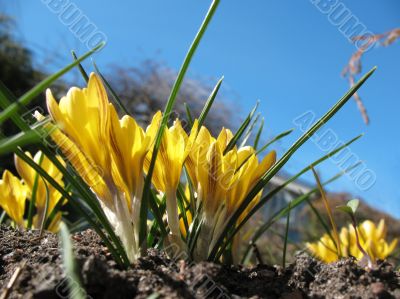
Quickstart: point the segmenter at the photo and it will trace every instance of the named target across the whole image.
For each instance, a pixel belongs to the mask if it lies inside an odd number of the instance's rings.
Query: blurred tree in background
[[[143,124],[149,123],[150,117],[159,110],[163,110],[176,77],[177,73],[173,70],[159,63],[152,60],[146,60],[137,67],[129,67],[113,66],[110,73],[113,75],[107,77],[113,87],[121,98],[127,109],[137,120]],[[205,103],[212,91],[213,87],[203,80],[199,79],[186,78],[178,94],[171,121],[177,117],[186,120],[186,111],[184,103],[187,103],[194,118],[198,118]],[[232,129],[237,122],[233,120],[234,113],[228,106],[225,98],[218,95],[208,115],[205,123],[214,135],[218,134],[222,127],[228,127]]]
[[[31,88],[43,78],[44,74],[33,68],[32,57],[31,52],[17,41],[16,41],[12,35],[14,24],[13,19],[5,15],[0,15],[0,81],[12,94],[18,97]],[[6,121],[0,128],[1,133],[8,136],[16,133],[20,130],[10,121]],[[5,168],[10,169],[14,169],[12,153],[3,157],[0,162],[0,169],[2,172]],[[40,104],[40,100],[35,100],[31,105],[37,106]]]
[[[13,20],[9,17],[4,15],[0,15],[0,78],[4,85],[18,97],[36,84],[44,76],[41,72],[33,68],[31,53],[29,50],[15,40],[12,35],[14,24]]]

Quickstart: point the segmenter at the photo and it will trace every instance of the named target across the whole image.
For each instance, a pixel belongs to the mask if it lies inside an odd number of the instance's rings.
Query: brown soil
[[[251,268],[236,266],[225,266],[205,262],[194,265],[190,265],[181,261],[175,262],[155,250],[150,250],[148,256],[140,259],[128,270],[120,269],[112,259],[106,248],[94,232],[89,230],[73,235],[76,257],[84,289],[91,298],[153,298],[288,298],[400,298],[400,274],[393,271],[392,265],[381,263],[375,270],[367,271],[359,267],[351,259],[328,265],[322,264],[304,254],[298,255],[295,263],[286,268],[259,265]],[[61,265],[57,235],[47,234],[37,240],[38,232],[22,232],[3,226],[0,229],[0,288],[5,288],[16,269],[25,261],[27,261],[12,289],[9,298],[67,298],[65,275]]]

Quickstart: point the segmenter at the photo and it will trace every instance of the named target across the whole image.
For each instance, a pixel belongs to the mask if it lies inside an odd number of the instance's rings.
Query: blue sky
[[[206,78],[213,82],[221,75],[225,76],[223,93],[230,99],[230,105],[243,117],[260,98],[260,110],[266,121],[265,139],[293,127],[293,120],[310,109],[319,117],[344,94],[348,88],[347,82],[339,75],[355,48],[341,32],[309,0],[297,1],[281,0],[255,1],[223,0],[190,66],[189,76]],[[366,192],[358,189],[352,180],[346,177],[331,185],[328,189],[337,192],[347,191],[400,218],[398,171],[400,167],[400,145],[398,128],[400,68],[400,49],[397,43],[388,48],[379,47],[368,53],[364,59],[364,72],[377,64],[378,70],[362,88],[361,93],[371,119],[369,127],[364,124],[354,102],[349,102],[325,128],[333,130],[340,140],[346,141],[361,133],[365,133],[364,137],[351,147],[351,151],[360,157],[377,176],[376,184]],[[174,69],[178,69],[209,5],[209,1],[200,0],[186,1],[182,0],[118,1],[91,0],[81,1],[72,1],[107,36],[108,42],[106,48],[95,56],[96,61],[103,68],[113,64],[128,66],[138,64],[145,59],[151,58],[162,62]],[[35,52],[39,61],[44,61],[44,53],[53,53],[45,66],[48,70],[54,70],[70,62],[70,50],[75,49],[82,54],[87,49],[42,1],[0,0],[1,7],[16,19],[16,36]],[[372,32],[380,33],[400,26],[400,2],[396,0],[356,0],[341,2]],[[285,170],[293,173],[312,162],[324,153],[311,141],[292,158]],[[341,171],[335,163],[328,161],[318,168],[324,180]],[[279,154],[302,133],[298,129],[279,146]],[[305,176],[308,181],[312,182],[312,176]]]

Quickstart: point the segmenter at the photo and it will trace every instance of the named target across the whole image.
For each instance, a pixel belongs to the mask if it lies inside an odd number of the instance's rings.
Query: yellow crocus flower
[[[152,181],[155,188],[166,195],[167,219],[169,228],[171,232],[170,241],[176,242],[183,246],[180,235],[179,219],[176,193],[180,179],[183,165],[192,147],[197,134],[197,119],[194,123],[189,136],[185,132],[179,120],[176,120],[171,127],[165,128],[163,135],[152,178]],[[151,149],[146,157],[145,170],[147,173],[153,152]],[[156,134],[157,130],[148,130],[149,134]]]
[[[25,204],[28,192],[28,188],[26,186],[21,180],[16,177],[9,171],[5,170],[3,173],[2,179],[0,181],[0,206],[15,223],[20,227],[24,227],[24,219],[23,219],[25,208]]]
[[[138,242],[139,234],[139,223],[141,200],[143,192],[144,179],[143,172],[143,166],[146,155],[151,145],[152,137],[146,134],[131,116],[125,115],[120,120],[114,108],[110,103],[111,121],[111,125],[110,140],[112,160],[112,178],[119,190],[123,191],[131,219],[134,223],[135,241]]]
[[[51,136],[68,160],[96,195],[116,233],[121,239],[130,260],[135,261],[139,254],[139,218],[140,206],[143,189],[143,167],[144,159],[151,146],[153,135],[144,132],[132,117],[126,115],[120,119],[115,109],[109,100],[101,79],[93,73],[90,76],[87,88],[80,89],[73,86],[58,104],[49,89],[47,93],[47,105],[51,116],[58,127],[51,129]],[[149,128],[149,132],[156,131],[159,121],[159,116],[155,115]]]
[[[80,149],[89,158],[99,167],[104,170],[109,169],[110,163],[110,156],[107,150],[100,150],[99,145],[104,146],[108,144],[108,135],[110,124],[110,117],[108,97],[104,87],[99,77],[93,73],[91,73],[87,88],[80,89],[75,87],[70,88],[67,95],[61,98],[59,103],[56,102],[50,90],[47,90],[47,107],[53,119],[61,129]]]
[[[36,193],[35,196],[35,205],[37,209],[37,216],[33,224],[34,227],[39,228],[42,221],[53,209],[58,202],[62,197],[61,193],[41,177],[38,176]],[[28,197],[32,197],[35,179],[37,176],[37,171],[16,155],[15,154],[15,166],[20,176],[23,180],[28,188]],[[34,162],[42,167],[60,186],[64,187],[63,176],[59,169],[40,151],[38,151],[33,158]],[[47,215],[46,212],[46,202],[48,196],[48,200]],[[28,152],[25,154],[32,159],[32,155]],[[57,157],[63,165],[64,163],[59,156]]]
[[[386,240],[385,241],[387,228],[383,219],[381,219],[377,227],[372,221],[368,220],[365,221],[358,226],[358,231],[360,239],[360,245],[368,254],[373,263],[378,259],[382,260],[388,257],[394,250],[397,244],[398,240],[394,239],[389,245]],[[326,263],[330,263],[338,260],[338,256],[336,250],[336,246],[328,234],[324,234],[319,241],[312,243],[307,243],[306,245],[310,252],[318,258]],[[343,227],[340,232],[340,238],[342,255],[345,257],[353,256],[358,260],[360,260],[365,256],[358,247],[357,244],[355,231],[353,226],[349,224],[349,227]]]
[[[259,164],[254,148],[247,146],[238,150],[238,164],[240,168],[236,170],[235,176],[233,179],[234,182],[229,191],[227,202],[227,214],[230,215],[239,207],[245,197],[260,179],[265,172],[276,162],[276,152],[272,151],[266,155]],[[258,202],[262,192],[260,192],[252,201],[250,205],[246,208],[249,210]],[[243,218],[247,213],[244,213],[241,218]]]
[[[275,152],[272,152],[265,157],[261,163],[258,162],[254,149],[250,147],[244,147],[239,150],[235,147],[224,154],[226,147],[234,135],[228,130],[224,128],[216,139],[211,136],[206,128],[202,127],[196,140],[197,146],[195,146],[188,160],[190,164],[186,164],[191,180],[197,182],[197,192],[198,200],[202,205],[203,220],[201,229],[194,254],[195,260],[203,260],[207,258],[209,251],[214,245],[233,213],[240,205],[246,196],[265,172],[275,163]],[[261,195],[261,191],[252,201],[240,218],[242,219],[258,200]]]
[[[15,155],[15,166],[22,180],[14,176],[7,170],[3,172],[3,178],[0,182],[0,194],[1,192],[0,204],[13,221],[20,227],[26,227],[27,222],[23,218],[25,210],[25,205],[27,198],[32,199],[35,178],[37,177],[37,187],[35,195],[35,204],[37,213],[33,218],[33,228],[41,228],[43,222],[46,218],[53,210],[56,205],[62,197],[61,193],[50,184],[38,175],[34,168]],[[34,162],[42,167],[59,185],[64,186],[62,178],[62,174],[50,160],[39,151],[33,158]],[[59,223],[61,219],[62,213],[58,212],[48,228],[48,231],[57,232],[59,227]],[[25,154],[32,159],[32,155],[28,152]],[[48,199],[47,214],[46,211],[46,203]],[[63,163],[59,157],[58,158]]]

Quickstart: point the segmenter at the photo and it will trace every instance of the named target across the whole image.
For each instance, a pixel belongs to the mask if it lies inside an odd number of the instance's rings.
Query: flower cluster
[[[145,176],[148,172],[153,152],[154,141],[160,125],[162,116],[161,112],[156,113],[146,130],[140,127],[132,117],[127,115],[119,118],[115,108],[109,101],[104,86],[97,75],[91,73],[87,88],[82,89],[73,88],[57,103],[51,92],[47,90],[47,103],[49,112],[57,127],[50,135],[61,149],[64,155],[96,195],[116,233],[121,239],[130,260],[135,260],[139,253],[139,216]],[[206,259],[210,249],[214,244],[230,217],[260,178],[275,163],[275,152],[269,153],[260,163],[252,147],[226,149],[233,136],[229,130],[223,129],[216,139],[204,126],[199,127],[196,119],[188,135],[180,121],[176,119],[172,126],[167,127],[164,131],[152,178],[152,183],[157,192],[166,198],[166,215],[169,231],[168,240],[178,244],[182,249],[186,249],[185,242],[187,231],[182,229],[182,214],[177,205],[177,189],[181,183],[183,169],[188,174],[187,178],[193,188],[193,200],[186,207],[193,207],[185,212],[189,221],[196,217],[200,220],[201,228],[194,255],[196,260]],[[248,207],[249,208],[257,202],[260,193]],[[185,202],[191,201],[190,196]]]
[[[15,176],[9,171],[5,170],[0,181],[0,206],[17,226],[21,228],[26,228],[28,223],[25,217],[25,207],[28,199],[33,200],[36,210],[36,215],[33,217],[32,228],[42,228],[44,222],[53,210],[58,202],[62,199],[62,195],[54,187],[41,177],[37,173],[33,168],[17,156],[15,156],[15,166],[21,179]],[[52,162],[44,155],[39,150],[33,158],[34,162],[42,167],[60,186],[64,186],[62,178],[62,174]],[[61,212],[57,212],[51,222],[47,229],[53,232],[58,231],[59,225],[61,218]],[[32,157],[30,153],[26,152],[27,156]]]
[[[358,226],[358,231],[360,238],[360,245],[367,253],[372,261],[376,261],[378,259],[382,260],[389,256],[394,250],[397,244],[398,240],[394,239],[390,244],[385,240],[387,232],[387,228],[383,219],[381,220],[377,227],[371,220],[366,220]],[[318,242],[306,244],[311,253],[323,261],[327,263],[333,262],[338,260],[338,256],[335,245],[332,239],[328,234],[324,234]],[[363,259],[364,255],[357,245],[356,233],[353,226],[349,224],[349,228],[345,227],[341,228],[340,236],[341,252],[344,257],[348,257],[352,256],[359,260]]]
[[[187,170],[191,181],[195,189],[197,197],[197,206],[202,206],[201,211],[202,226],[193,256],[195,260],[205,260],[210,252],[233,213],[239,207],[246,196],[262,176],[275,162],[276,156],[274,151],[268,153],[260,163],[253,147],[247,146],[238,149],[235,147],[228,151],[225,150],[233,136],[230,130],[223,128],[217,138],[212,137],[209,131],[203,126],[199,132],[186,163]],[[250,205],[246,208],[248,212],[258,201],[261,195],[261,191],[252,201]],[[242,217],[247,213],[245,212]]]
[[[156,114],[146,133],[132,117],[126,115],[120,119],[114,107],[109,101],[106,91],[99,77],[91,73],[87,88],[81,89],[73,87],[57,104],[50,90],[47,90],[47,104],[50,115],[59,128],[51,131],[51,136],[67,159],[96,195],[100,202],[105,213],[121,240],[131,261],[135,260],[139,254],[139,213],[144,181],[143,174],[143,166],[145,158],[152,144],[152,137],[157,130],[161,114]]]

